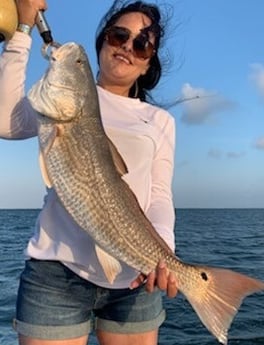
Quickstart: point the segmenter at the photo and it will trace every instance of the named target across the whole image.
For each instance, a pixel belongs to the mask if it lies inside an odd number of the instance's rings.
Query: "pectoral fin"
[[[100,248],[100,247],[96,245],[95,248],[98,259],[108,280],[110,284],[113,284],[114,280],[115,280],[117,275],[122,271],[122,268],[120,262]]]
[[[50,188],[52,187],[52,184],[50,179],[48,173],[45,162],[42,152],[40,150],[39,157],[39,163],[42,176],[44,182],[47,187]]]
[[[59,135],[59,127],[56,125],[52,127],[52,128],[49,132],[45,139],[41,144],[41,149],[43,153],[44,156],[47,156],[52,147],[53,146],[57,136]]]
[[[108,138],[109,147],[111,152],[112,157],[116,168],[119,174],[122,176],[128,173],[128,170],[126,165],[122,157],[118,151],[116,147],[110,139]]]
[[[44,142],[41,143],[41,149],[39,155],[39,161],[41,173],[45,184],[48,188],[52,188],[52,183],[49,177],[48,170],[45,161],[48,154],[54,144],[55,141],[57,136],[58,136],[59,130],[57,126],[54,126],[47,137],[46,137]]]

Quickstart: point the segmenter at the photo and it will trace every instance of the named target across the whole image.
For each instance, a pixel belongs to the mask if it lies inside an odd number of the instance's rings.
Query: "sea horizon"
[[[175,232],[176,236],[176,255],[185,262],[232,269],[259,279],[264,280],[264,209],[234,208],[230,209],[202,208],[177,208]],[[19,277],[23,269],[25,257],[23,252],[29,239],[34,231],[36,220],[41,209],[37,208],[29,209],[0,209],[0,257],[1,261],[0,272],[0,345],[12,345],[17,344],[17,336],[12,327],[12,320],[15,314],[15,303]],[[164,298],[164,306],[167,316],[159,332],[159,345],[219,345],[218,341],[213,337],[203,325],[183,295],[179,294],[175,299]],[[230,328],[228,345],[264,345],[264,292],[247,297],[240,308]],[[90,339],[89,345],[98,345],[94,333]]]

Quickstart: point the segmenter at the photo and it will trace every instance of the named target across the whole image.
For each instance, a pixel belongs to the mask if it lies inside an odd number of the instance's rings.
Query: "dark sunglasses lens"
[[[133,47],[134,55],[139,58],[147,59],[153,56],[154,51],[154,47],[153,45],[149,40],[148,35],[143,34],[139,34],[133,41]],[[121,46],[129,40],[131,34],[129,30],[125,28],[119,27],[110,27],[106,32],[106,41],[107,39],[109,45],[117,47]]]
[[[147,36],[143,35],[140,35],[134,39],[133,44],[133,49],[137,57],[146,59],[152,57],[154,51],[154,47],[152,43],[149,41]]]
[[[107,35],[106,36],[109,44],[113,46],[117,46],[117,47],[123,44],[129,39],[130,33],[124,28],[113,27],[107,31]]]

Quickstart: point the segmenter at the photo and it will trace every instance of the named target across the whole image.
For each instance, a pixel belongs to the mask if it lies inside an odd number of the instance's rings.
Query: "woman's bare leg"
[[[97,335],[100,345],[157,345],[158,341],[158,330],[155,330],[143,333],[135,334],[121,334],[113,333],[102,331],[98,330],[100,331],[97,331]]]
[[[22,335],[19,335],[19,345],[86,345],[88,340],[88,336],[85,336],[77,338],[65,340],[46,340],[30,338]]]

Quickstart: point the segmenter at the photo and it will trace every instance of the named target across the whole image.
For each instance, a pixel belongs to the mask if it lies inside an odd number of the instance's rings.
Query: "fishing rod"
[[[48,49],[57,48],[62,45],[54,41],[52,35],[51,30],[48,24],[44,14],[44,11],[40,10],[42,11],[38,11],[36,19],[36,25],[40,35],[42,38],[44,43],[42,47],[42,54],[44,58],[49,59],[50,54]]]
[[[40,10],[42,11],[38,11],[36,19],[36,25],[38,29],[39,33],[42,38],[44,43],[46,44],[50,44],[53,42],[54,42],[51,32],[51,30],[48,24],[44,14],[44,11]]]

